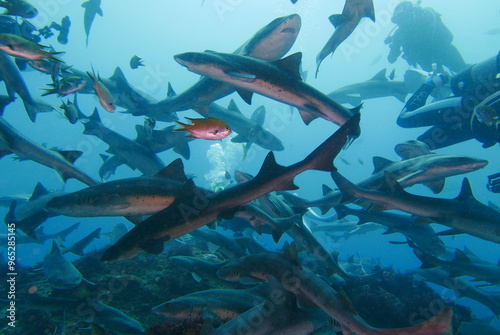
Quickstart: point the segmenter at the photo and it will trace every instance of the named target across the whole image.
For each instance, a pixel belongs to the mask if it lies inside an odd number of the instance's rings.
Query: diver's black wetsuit
[[[432,64],[437,64],[440,71],[444,65],[451,71],[456,73],[464,69],[466,65],[460,53],[452,43],[453,35],[441,20],[440,14],[429,8],[423,8],[417,5],[413,5],[410,1],[403,1],[395,8],[392,22],[398,25],[398,27],[393,34],[386,39],[384,43],[389,44],[390,50],[388,57],[389,63],[394,63],[401,54],[408,64],[415,67],[419,66],[426,71],[432,71]]]
[[[405,128],[428,126],[433,126],[417,139],[428,144],[431,149],[441,148],[475,138],[487,147],[500,141],[500,130],[482,123],[476,118],[472,118],[475,107],[482,103],[487,104],[500,114],[500,106],[499,97],[494,95],[500,88],[499,78],[497,76],[500,71],[500,54],[480,63],[474,65],[451,78],[451,85],[454,96],[425,105],[426,100],[436,86],[433,78],[422,85],[408,101],[397,119],[397,124]],[[494,97],[488,100],[490,96]]]

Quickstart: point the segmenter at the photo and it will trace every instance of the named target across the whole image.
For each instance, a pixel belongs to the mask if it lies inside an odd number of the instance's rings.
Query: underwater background
[[[71,25],[67,45],[58,44],[56,35],[42,40],[40,44],[53,46],[65,63],[82,71],[95,71],[103,78],[111,77],[116,67],[121,68],[131,86],[157,100],[165,99],[169,82],[178,94],[199,80],[199,75],[188,71],[174,60],[173,56],[185,52],[213,51],[231,53],[260,29],[275,18],[296,13],[300,15],[302,24],[296,41],[287,55],[302,51],[302,71],[307,71],[306,83],[326,94],[344,86],[370,79],[381,70],[394,71],[394,80],[402,80],[408,65],[401,57],[392,65],[387,60],[389,49],[383,42],[394,28],[391,17],[398,0],[373,0],[376,22],[364,17],[351,35],[322,64],[317,79],[315,58],[334,30],[327,16],[342,12],[344,1],[320,0],[299,0],[295,5],[286,0],[215,0],[159,1],[104,0],[101,4],[103,16],[96,16],[93,22],[87,47],[83,20],[84,10],[79,1],[59,0],[32,0],[32,4],[38,9],[38,15],[28,21],[40,29],[69,15]],[[361,110],[361,136],[338,155],[334,166],[351,182],[361,181],[373,172],[372,157],[379,156],[395,161],[400,160],[394,151],[395,145],[418,137],[427,128],[401,128],[395,122],[405,103],[390,96],[364,100]],[[477,2],[445,0],[435,1],[423,0],[420,6],[433,8],[454,35],[453,42],[467,64],[475,64],[497,55],[500,47],[500,1],[484,0]],[[262,104],[266,109],[265,128],[282,140],[284,151],[275,151],[276,161],[286,167],[301,160],[338,129],[337,125],[320,118],[306,126],[295,108],[255,94],[250,106],[234,93],[216,102],[225,108],[233,98],[243,114],[248,117]],[[34,123],[29,120],[19,97],[5,109],[4,118],[27,137],[43,146],[84,152],[74,165],[97,180],[102,155],[109,146],[95,137],[82,134],[82,123],[70,124],[61,111],[39,114]],[[245,155],[243,144],[230,142],[233,135],[219,141],[196,139],[188,143],[191,151],[189,160],[183,159],[186,174],[194,180],[196,186],[215,190],[231,187],[231,177],[236,170],[256,175],[268,151],[254,144]],[[384,228],[345,239],[334,240],[321,233],[316,236],[328,250],[339,252],[342,262],[353,256],[374,259],[382,265],[401,273],[421,266],[409,245],[388,243],[392,241],[406,242],[402,234],[383,235]],[[500,172],[500,157],[497,145],[487,148],[474,139],[434,151],[438,153],[463,155],[489,160],[488,166],[468,174],[448,177],[443,191],[436,195],[420,184],[405,189],[412,194],[451,199],[458,196],[465,175],[470,181],[475,198],[483,204],[490,202],[500,206],[500,196],[487,190],[487,176]],[[65,184],[56,171],[31,161],[19,161],[7,156],[0,159],[0,197],[31,193],[38,181],[49,190],[77,191],[85,187],[81,182],[70,178]],[[102,234],[110,233],[117,223],[124,223],[130,229],[134,226],[122,217],[78,218],[55,216],[43,223],[44,233],[54,233],[80,221],[79,228],[64,240],[65,245],[73,243],[100,227],[102,237],[93,241],[85,250],[91,255],[110,245],[110,240]],[[78,103],[83,113],[89,116],[97,106],[102,122],[127,138],[136,138],[135,125],[144,123],[144,118],[124,113],[118,105],[116,113],[106,113],[93,94],[78,94]],[[116,262],[119,276],[138,274],[131,282],[147,282],[169,270],[167,261],[154,255],[142,255],[134,260]],[[109,304],[140,321],[145,329],[163,318],[144,315],[157,304],[149,303],[140,290],[130,290]],[[481,258],[495,264],[500,260],[500,245],[463,234],[440,237],[449,249],[468,247]],[[328,172],[305,171],[294,179],[299,189],[291,192],[305,199],[321,198],[323,184],[337,188]],[[42,245],[30,244],[17,246],[16,264],[26,268],[23,273],[36,273],[44,257],[51,249],[51,241]],[[449,290],[430,284],[442,298],[470,308],[477,320],[494,316],[489,309],[468,298],[459,299]],[[49,76],[30,70],[20,72],[33,96],[38,97],[51,81]],[[87,264],[76,255],[66,255],[84,275],[94,268],[102,280],[115,275],[93,262]],[[108,180],[137,177],[142,174],[123,165]],[[276,244],[270,237],[255,236],[264,248],[279,251],[288,237]],[[187,278],[185,287],[176,290],[185,294],[209,288]],[[66,334],[86,334],[91,332],[80,324],[80,330],[68,318]],[[166,165],[180,156],[171,150],[157,154]],[[128,64],[134,54],[142,58],[145,65],[133,70]],[[190,110],[177,113],[182,122],[184,117],[200,118],[199,114]],[[58,107],[61,103],[61,98],[51,95],[41,98]],[[25,284],[17,286],[18,294],[33,286],[25,279],[17,278]],[[50,289],[39,283],[39,294],[49,294]],[[487,292],[500,293],[498,286],[485,287]],[[446,230],[446,226],[431,224],[437,232]],[[163,287],[167,302],[172,295],[168,287]],[[490,324],[500,332],[500,322],[496,319]],[[7,215],[9,208],[0,208],[1,217]],[[129,308],[128,304],[142,304],[143,308]],[[6,334],[17,332],[5,327]],[[38,334],[47,334],[40,328]],[[168,123],[156,122],[163,127]]]

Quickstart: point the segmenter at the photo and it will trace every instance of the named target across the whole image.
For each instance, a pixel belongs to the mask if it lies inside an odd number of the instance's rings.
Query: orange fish
[[[230,127],[222,120],[216,118],[210,117],[208,118],[199,118],[201,119],[185,118],[192,122],[190,124],[186,124],[176,121],[183,128],[175,129],[175,131],[188,131],[191,133],[186,136],[200,139],[215,140],[219,140],[224,138],[228,136],[231,132]]]

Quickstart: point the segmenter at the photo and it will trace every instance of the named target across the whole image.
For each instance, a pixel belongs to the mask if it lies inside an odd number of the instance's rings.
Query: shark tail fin
[[[35,122],[37,114],[43,112],[48,112],[54,110],[54,107],[47,103],[40,100],[34,99],[31,101],[24,101],[24,105],[29,117],[32,122]]]
[[[451,322],[453,313],[451,308],[447,308],[442,311],[429,319],[417,325],[405,328],[391,329],[378,329],[385,335],[399,335],[403,334],[408,335],[420,335],[424,334],[441,335],[451,335],[453,334]]]

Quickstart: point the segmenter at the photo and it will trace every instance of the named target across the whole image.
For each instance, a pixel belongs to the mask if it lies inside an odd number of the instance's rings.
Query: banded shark
[[[138,102],[132,112],[135,115],[152,115],[151,112],[157,117],[159,113],[164,115],[168,115],[176,111],[192,109],[204,114],[211,103],[235,91],[234,87],[230,85],[210,78],[204,77],[186,91],[176,96],[170,96],[163,100],[156,103]],[[251,38],[236,50],[234,53],[238,55],[247,56],[272,61],[278,60],[288,52],[294,43],[297,37],[301,27],[301,20],[300,16],[296,14],[286,16],[277,18],[261,29]]]
[[[182,194],[183,183],[188,180],[184,174],[182,161],[179,157],[157,174],[150,176],[144,176],[111,181],[83,189],[75,192],[52,198],[44,207],[61,215],[76,217],[88,217],[109,216],[152,215],[171,205],[177,197]]]
[[[374,171],[372,175],[357,184],[360,188],[374,190],[378,189],[384,184],[384,175],[385,171],[390,172],[399,181],[401,186],[405,188],[420,183],[431,189],[435,193],[440,193],[444,187],[445,178],[452,176],[475,171],[482,168],[488,164],[488,161],[471,157],[459,155],[437,154],[433,153],[418,156],[395,162],[378,156],[373,157]],[[281,193],[289,203],[298,208],[319,207],[324,214],[334,206],[339,205],[342,201],[342,194],[338,191],[333,191],[329,188],[323,187],[324,195],[321,199],[309,201],[299,198],[286,192]],[[367,203],[360,203],[365,207]]]
[[[332,172],[333,179],[345,197],[354,198],[363,198],[372,201],[375,205],[374,209],[396,209],[427,218],[430,222],[434,222],[451,227],[451,233],[459,234],[464,233],[489,241],[500,243],[500,213],[492,208],[481,203],[474,197],[468,179],[464,178],[460,194],[454,199],[443,199],[410,194],[403,189],[389,172],[385,172],[385,188],[389,191],[368,190],[353,184],[337,172]]]
[[[137,225],[116,243],[105,251],[101,259],[105,262],[133,257],[143,250],[155,253],[161,253],[165,243],[190,232],[210,222],[222,217],[231,217],[245,205],[257,198],[272,191],[298,188],[293,183],[294,177],[300,173],[310,169],[326,171],[336,170],[332,161],[345,144],[349,136],[356,132],[359,127],[360,114],[356,114],[303,160],[287,167],[276,164],[273,152],[268,154],[257,176],[248,182],[212,194],[204,195],[196,188],[191,180],[185,183],[185,190],[189,195],[178,199],[169,207],[159,212]]]
[[[98,182],[88,175],[73,165],[73,163],[82,153],[78,151],[56,151],[50,150],[34,142],[26,137],[9,123],[4,118],[0,116],[0,146],[16,154],[20,157],[31,160],[56,170],[65,182],[68,178],[74,178],[90,186],[99,184]]]
[[[221,278],[232,281],[239,281],[246,278],[267,282],[273,277],[288,291],[294,293],[298,297],[310,301],[339,323],[344,334],[373,335],[398,335],[402,334],[413,335],[452,335],[451,320],[452,314],[451,309],[446,309],[423,323],[406,328],[394,329],[381,329],[370,326],[357,314],[345,295],[336,291],[324,280],[298,263],[297,256],[292,247],[289,247],[284,255],[274,254],[255,254],[230,262],[219,269],[218,274]]]
[[[375,15],[374,11],[373,0],[346,0],[342,13],[343,14],[336,14],[329,17],[330,22],[334,25],[335,29],[333,34],[319,53],[316,58],[317,69],[316,70],[316,78],[322,62],[328,55],[334,53],[337,48],[346,38],[350,36],[363,17],[368,17],[375,23]]]
[[[231,84],[238,87],[237,91],[247,103],[251,103],[251,99],[254,92],[298,108],[300,114],[305,124],[308,124],[319,116],[338,125],[343,125],[352,115],[358,112],[361,106],[349,110],[308,84],[303,81],[299,72],[302,56],[300,52],[274,62],[269,62],[249,57],[215,52],[205,52],[201,53],[189,52],[173,56],[175,60],[192,72]]]

